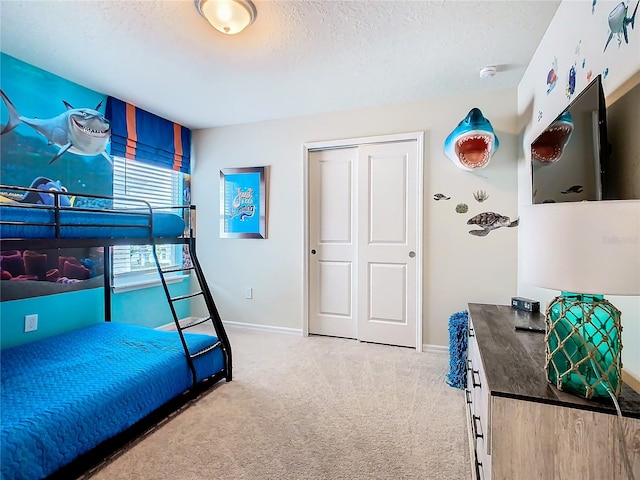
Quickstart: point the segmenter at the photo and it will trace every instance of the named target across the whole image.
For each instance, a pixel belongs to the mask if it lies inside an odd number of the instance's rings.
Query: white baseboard
[[[302,336],[302,329],[256,324],[251,323],[228,321],[223,320],[224,327],[242,328],[277,333],[281,333],[293,335]],[[155,328],[159,330],[175,330],[175,323],[173,322]],[[180,324],[188,322],[196,318],[197,317],[187,317],[180,320]]]
[[[286,327],[282,327],[266,325],[249,323],[231,321],[227,321],[223,320],[223,324],[227,326],[239,328],[243,328],[262,331],[267,331],[277,333],[281,333],[302,336],[302,329],[298,329]]]
[[[422,349],[423,352],[441,353],[445,353],[447,354],[449,353],[449,349],[447,346],[423,344]]]
[[[242,328],[261,331],[265,331],[275,333],[279,333],[302,336],[302,329],[275,326],[223,320],[223,325],[236,328]],[[422,344],[422,352],[427,352],[445,354],[449,354],[449,346]],[[155,328],[159,330],[175,330],[175,323],[172,322]],[[180,320],[181,323],[188,321],[195,317],[189,317]]]

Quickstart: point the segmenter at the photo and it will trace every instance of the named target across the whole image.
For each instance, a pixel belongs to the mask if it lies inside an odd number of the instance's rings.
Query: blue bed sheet
[[[1,399],[0,408],[2,480],[28,480],[44,478],[112,436],[116,435],[191,386],[192,377],[177,333],[115,323],[101,323],[57,336],[2,350],[0,354]],[[199,381],[224,369],[222,351],[218,348],[194,361]],[[214,336],[200,334],[184,334],[193,352],[218,341]]]
[[[84,238],[174,238],[183,234],[185,223],[181,216],[174,213],[160,212],[152,212],[153,231],[151,236],[148,227],[150,216],[130,213],[91,211],[79,211],[70,209],[60,211],[61,238],[71,239]],[[0,205],[0,220],[4,222],[51,223],[55,221],[53,209],[24,206],[17,206]],[[28,225],[24,224],[12,225],[0,224],[0,238],[55,238],[55,230],[53,226],[39,225]]]

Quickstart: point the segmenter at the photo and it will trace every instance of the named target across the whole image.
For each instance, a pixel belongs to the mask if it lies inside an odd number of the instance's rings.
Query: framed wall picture
[[[265,174],[266,167],[230,168],[220,170],[220,238],[266,238],[266,197]]]

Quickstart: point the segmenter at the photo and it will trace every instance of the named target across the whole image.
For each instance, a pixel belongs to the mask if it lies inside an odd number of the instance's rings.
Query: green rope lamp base
[[[587,295],[564,292],[553,299],[547,308],[545,317],[546,327],[545,343],[546,351],[545,368],[549,382],[561,390],[587,398],[602,397],[618,396],[621,388],[621,334],[620,311],[601,295]]]

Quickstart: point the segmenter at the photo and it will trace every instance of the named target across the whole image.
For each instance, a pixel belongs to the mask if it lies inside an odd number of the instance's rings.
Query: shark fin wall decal
[[[444,151],[448,158],[458,167],[464,170],[472,171],[486,167],[499,145],[499,141],[490,122],[485,118],[480,109],[474,107],[468,114],[447,137],[444,144]]]

